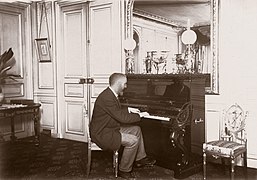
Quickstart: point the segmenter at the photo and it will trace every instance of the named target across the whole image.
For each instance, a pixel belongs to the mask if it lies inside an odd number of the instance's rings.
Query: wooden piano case
[[[157,160],[157,165],[174,170],[174,178],[184,178],[201,170],[202,168],[202,144],[205,140],[205,87],[209,87],[210,83],[210,74],[160,74],[156,75],[150,74],[127,74],[128,79],[127,88],[124,92],[123,96],[120,98],[123,105],[134,106],[153,114],[162,116],[169,117],[171,121],[165,121],[143,118],[140,124],[143,133],[145,146],[147,154]],[[167,93],[170,85],[174,85],[177,81],[181,82],[184,87],[179,90],[171,88],[171,92]],[[185,104],[189,104],[184,111],[188,114],[181,114],[183,109],[185,109]],[[189,92],[181,92],[186,89]],[[179,113],[181,117],[178,119]],[[178,94],[172,94],[176,92]]]

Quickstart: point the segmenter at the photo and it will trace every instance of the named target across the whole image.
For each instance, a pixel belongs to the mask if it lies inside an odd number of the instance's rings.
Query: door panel
[[[65,135],[64,137],[68,139],[78,140],[82,140],[82,136],[83,138],[85,135],[85,125],[83,117],[84,108],[85,102],[82,100],[78,100],[76,101],[72,99],[70,100],[67,99],[65,102],[65,111],[66,113],[65,118],[66,116],[65,123]]]
[[[89,28],[90,36],[90,44],[89,48],[90,52],[89,54],[90,58],[90,73],[91,77],[95,80],[92,86],[91,101],[91,113],[93,108],[95,99],[108,85],[108,79],[110,75],[114,72],[122,72],[122,57],[121,42],[122,32],[121,28],[120,5],[120,1],[112,0],[103,0],[101,1],[95,1],[90,4],[89,12],[90,18]]]
[[[82,141],[86,141],[86,129],[85,127],[90,120],[91,114],[94,104],[96,98],[102,90],[108,86],[108,79],[111,73],[116,72],[121,72],[122,53],[121,48],[121,35],[122,33],[120,21],[120,1],[112,0],[101,0],[88,3],[75,4],[60,4],[59,18],[60,22],[57,28],[58,58],[57,70],[58,76],[58,119],[60,126],[58,127],[61,137],[69,139],[74,139]],[[95,84],[86,84],[89,77],[93,78]]]
[[[65,74],[65,78],[73,78],[82,77],[86,74],[85,71],[86,71],[85,64],[85,41],[86,41],[84,32],[83,31],[85,27],[84,28],[85,25],[82,20],[83,18],[83,9],[79,9],[77,10],[73,10],[68,12],[64,12],[64,58],[65,68],[64,70]]]
[[[122,47],[121,41],[122,42],[121,38],[122,36],[120,10],[120,1],[112,0],[103,0],[101,1],[95,1],[91,4],[89,9],[90,13],[90,21],[89,25],[90,39],[90,73],[93,78],[97,81],[97,79],[104,79],[108,78],[110,74],[116,71],[121,72],[122,52],[121,46]]]
[[[67,139],[77,140],[82,141],[86,141],[85,120],[88,116],[83,115],[89,111],[87,109],[88,105],[88,85],[84,83],[84,82],[87,77],[87,60],[86,55],[87,49],[86,45],[87,39],[86,24],[87,20],[86,13],[87,15],[86,5],[82,4],[78,5],[73,5],[61,7],[60,20],[60,38],[58,42],[60,42],[59,46],[60,46],[59,52],[57,70],[58,68],[58,119],[61,125],[58,129],[60,130],[60,136]]]

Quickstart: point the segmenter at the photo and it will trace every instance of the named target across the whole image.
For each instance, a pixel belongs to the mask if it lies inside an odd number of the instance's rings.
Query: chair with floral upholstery
[[[230,174],[231,179],[234,179],[234,173],[235,161],[239,156],[243,156],[243,162],[246,171],[247,165],[247,142],[245,130],[245,120],[249,112],[244,112],[242,108],[238,104],[234,104],[224,111],[223,115],[223,119],[221,120],[220,127],[220,139],[215,141],[207,142],[203,144],[203,178],[206,179],[206,155],[216,158],[222,158],[222,163],[224,166],[224,158],[230,159],[231,165],[231,170]]]

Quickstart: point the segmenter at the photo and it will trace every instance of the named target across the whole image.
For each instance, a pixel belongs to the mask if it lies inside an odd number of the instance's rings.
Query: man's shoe
[[[149,167],[153,166],[156,162],[157,161],[153,159],[148,157],[146,157],[142,159],[138,161],[137,160],[134,164],[134,167],[139,168],[146,166]]]
[[[119,171],[118,174],[118,176],[123,178],[126,179],[133,179],[136,177],[131,173],[133,172],[129,172]]]

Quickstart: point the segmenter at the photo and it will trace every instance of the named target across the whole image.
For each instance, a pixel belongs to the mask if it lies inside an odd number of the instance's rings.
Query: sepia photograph
[[[0,0],[0,179],[26,179],[30,180],[53,179],[82,179],[103,180],[107,179],[164,180],[253,180],[257,179],[257,143],[256,138],[257,118],[257,59],[255,53],[257,49],[257,0]]]

